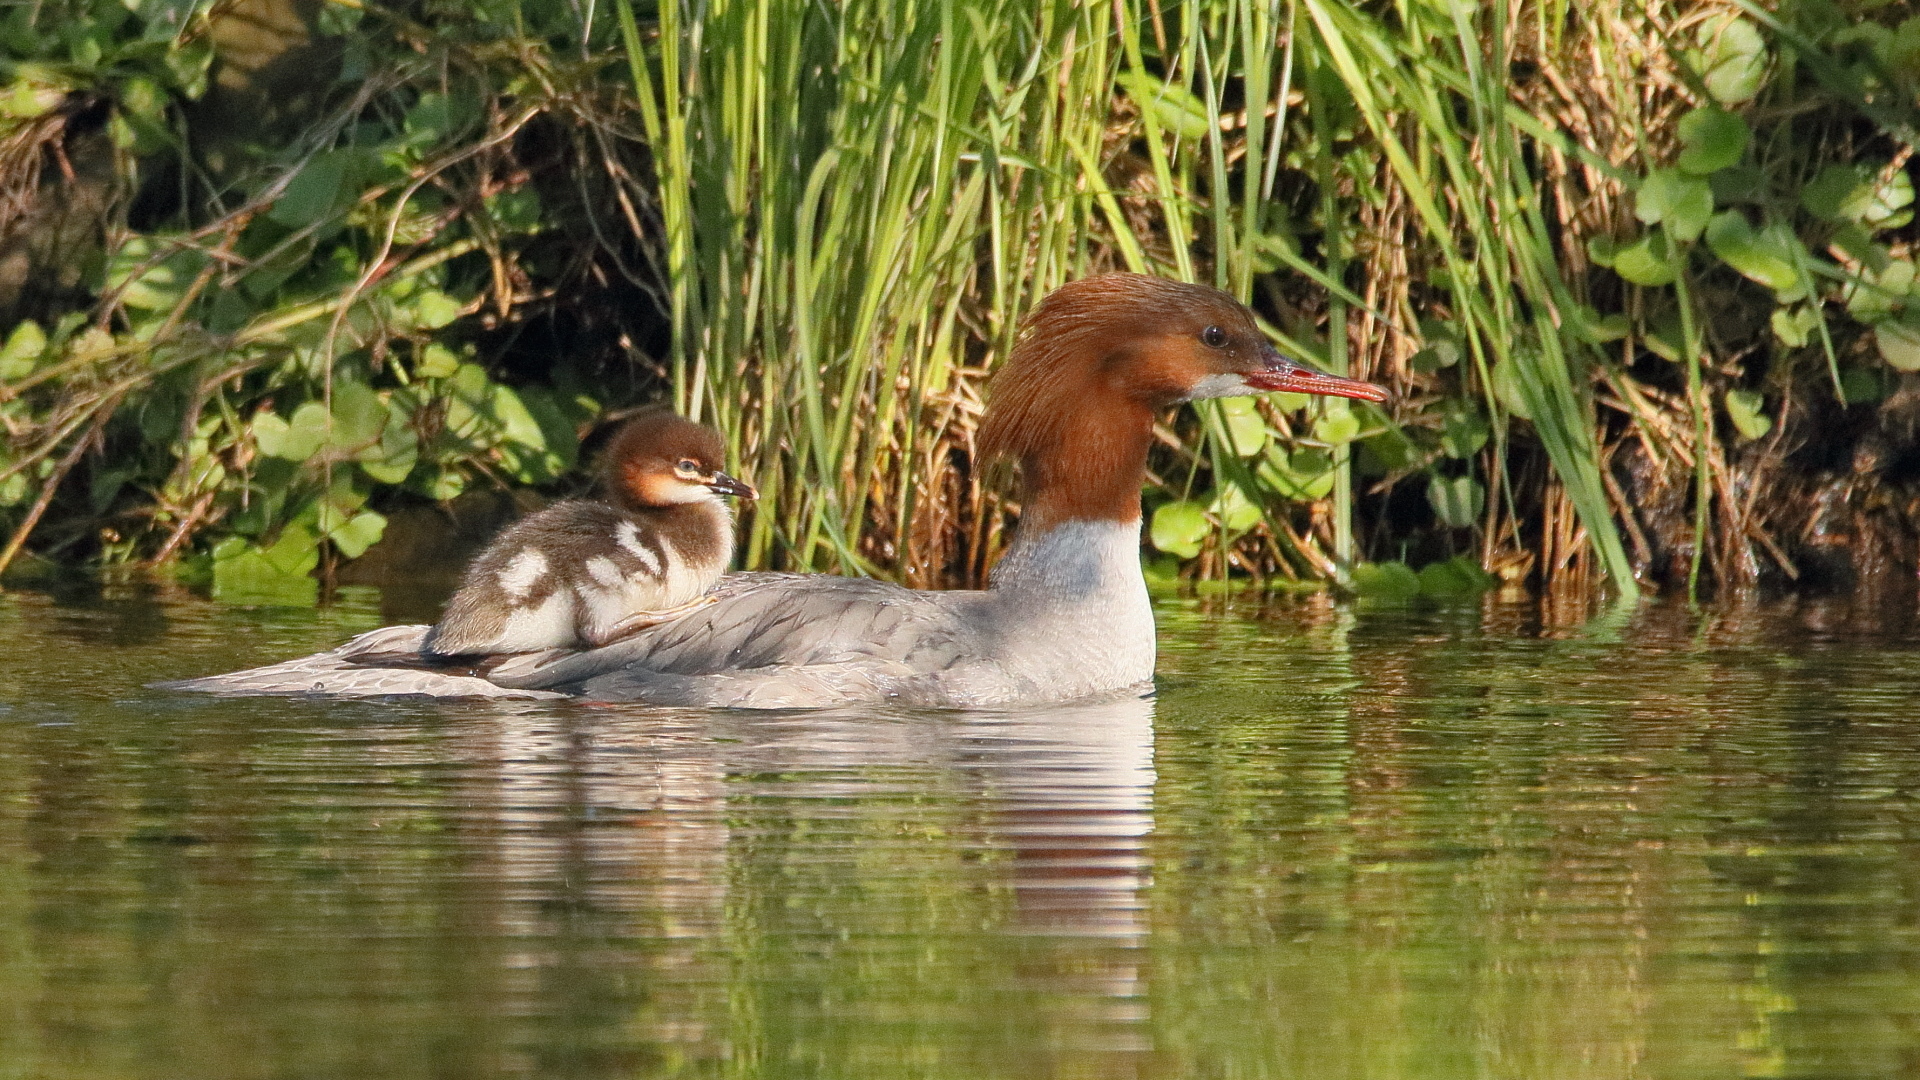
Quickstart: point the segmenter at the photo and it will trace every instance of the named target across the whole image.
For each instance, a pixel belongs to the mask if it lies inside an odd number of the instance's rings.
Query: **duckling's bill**
[[[722,472],[716,472],[703,482],[709,489],[718,494],[732,496],[748,500],[757,500],[757,490],[751,485]]]

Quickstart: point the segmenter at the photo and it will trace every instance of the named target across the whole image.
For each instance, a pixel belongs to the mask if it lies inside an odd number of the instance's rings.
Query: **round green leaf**
[[[336,380],[332,390],[331,430],[327,437],[327,445],[340,452],[354,453],[378,442],[388,419],[388,410],[377,394],[363,382],[344,378]]]
[[[518,393],[522,404],[542,432],[542,441],[538,451],[545,456],[545,467],[554,477],[575,466],[578,453],[578,424],[570,415],[566,406],[544,387],[535,385],[521,388]]]
[[[1253,397],[1223,398],[1218,403],[1232,452],[1243,458],[1255,456],[1265,449],[1269,436],[1265,418],[1261,415]]]
[[[1776,307],[1770,318],[1771,329],[1782,344],[1790,348],[1803,348],[1810,342],[1812,333],[1819,325],[1821,316],[1818,310],[1807,305],[1790,308],[1785,306]]]
[[[1675,277],[1667,253],[1667,243],[1664,235],[1657,231],[1651,231],[1639,240],[1617,252],[1613,264],[1614,271],[1622,278],[1633,284],[1649,287],[1657,287],[1671,284]]]
[[[1452,399],[1445,406],[1440,438],[1441,449],[1447,456],[1462,459],[1471,457],[1483,447],[1490,437],[1490,428],[1486,419],[1472,403],[1461,399]]]
[[[1873,163],[1828,164],[1801,191],[1801,203],[1810,212],[1828,221],[1856,224],[1870,231],[1901,227],[1911,221],[1915,193],[1911,175],[1903,168],[1887,174],[1885,165]],[[1888,176],[1884,183],[1879,182],[1882,175]]]
[[[1849,315],[1861,323],[1876,324],[1891,317],[1895,312],[1904,308],[1912,295],[1916,274],[1916,264],[1909,260],[1890,260],[1878,274],[1864,268],[1859,280],[1849,282],[1843,294]]]
[[[1685,148],[1676,162],[1681,171],[1697,176],[1705,176],[1738,163],[1751,140],[1751,131],[1743,118],[1719,108],[1710,106],[1693,110],[1680,119],[1677,131]]]
[[[1432,373],[1458,363],[1464,354],[1456,323],[1435,319],[1421,319],[1419,325],[1420,336],[1423,341],[1423,347],[1411,360],[1412,367],[1424,373]]]
[[[1792,227],[1782,221],[1773,221],[1758,232],[1756,239],[1759,250],[1771,258],[1777,266],[1784,268],[1784,273],[1776,272],[1761,282],[1773,290],[1779,303],[1792,303],[1805,299],[1811,291],[1811,283],[1801,268],[1812,263],[1812,255]]]
[[[445,293],[435,289],[423,289],[408,299],[402,310],[402,321],[418,329],[437,329],[447,325],[460,316],[463,306],[460,301]]]
[[[1751,440],[1761,438],[1771,430],[1773,422],[1764,412],[1764,398],[1757,391],[1742,389],[1730,389],[1725,396],[1725,403],[1729,416],[1735,427],[1745,439]]]
[[[497,193],[486,199],[485,206],[489,216],[501,232],[509,234],[537,232],[545,223],[538,193],[530,183],[522,186]]]
[[[197,100],[205,94],[215,51],[209,35],[197,39],[173,45],[164,52],[164,63],[167,70],[176,82],[181,92],[190,100]]]
[[[1421,595],[1435,597],[1466,597],[1477,596],[1493,586],[1497,580],[1468,556],[1457,556],[1451,559],[1429,564],[1418,572]]]
[[[1857,204],[1855,192],[1866,188],[1866,178],[1861,167],[1853,164],[1833,163],[1828,165],[1801,189],[1800,198],[1802,206],[1816,216],[1831,222],[1857,221],[1865,206]]]
[[[1450,528],[1465,528],[1474,525],[1483,506],[1485,494],[1484,487],[1471,476],[1449,478],[1434,476],[1428,485],[1427,498],[1437,517]]]
[[[325,444],[329,423],[327,410],[320,401],[309,401],[298,407],[290,419],[286,455],[292,460],[304,461],[312,457]]]
[[[319,402],[307,402],[296,409],[291,420],[283,420],[269,410],[262,410],[254,416],[251,426],[259,449],[266,456],[297,462],[306,461],[318,451],[326,440],[327,412]]]
[[[1849,405],[1877,403],[1885,398],[1889,391],[1887,369],[1874,366],[1848,364],[1840,368],[1840,396],[1843,402]]]
[[[328,532],[327,537],[346,559],[357,558],[382,537],[387,520],[382,514],[368,510],[362,510]]]
[[[230,558],[213,560],[211,593],[215,598],[230,602],[312,606],[318,599],[318,582],[309,576],[285,573],[272,566],[256,549],[246,549]]]
[[[407,479],[418,460],[419,440],[406,404],[391,396],[385,405],[388,415],[378,441],[355,456],[369,477],[381,483],[398,484]]]
[[[0,347],[0,381],[22,378],[32,372],[47,347],[47,336],[38,323],[31,319],[23,319],[7,337],[4,347]]]
[[[262,553],[273,566],[284,573],[302,575],[311,573],[318,563],[318,538],[302,524],[295,522],[284,527],[272,545],[264,549]]]
[[[435,467],[421,470],[422,475],[413,480],[412,486],[425,496],[439,502],[448,502],[464,492],[468,477],[455,469]]]
[[[251,545],[237,537],[228,537],[213,550],[212,592],[215,597],[229,601],[310,605],[316,601],[318,583],[309,575],[318,562],[317,538],[300,523],[290,523],[283,528],[273,544],[264,548]]]
[[[146,311],[169,310],[178,304],[205,264],[205,257],[190,248],[180,248],[151,263],[157,248],[164,249],[166,242],[157,245],[146,237],[135,236],[122,245],[110,258],[107,273],[108,287],[120,289],[119,300],[129,308]]]
[[[16,75],[16,79],[11,85],[0,91],[0,116],[18,119],[25,119],[40,116],[59,106],[66,99],[66,92],[64,88],[28,82]]]
[[[1875,340],[1882,356],[1891,367],[1903,372],[1920,372],[1920,329],[1902,322],[1890,320],[1875,327]]]
[[[254,417],[250,426],[259,452],[272,458],[286,458],[289,427],[286,421],[270,410],[262,409]]]
[[[113,353],[117,346],[113,334],[109,331],[97,326],[91,326],[73,336],[66,344],[65,354],[68,359],[77,361],[103,358]]]
[[[345,469],[334,472],[333,486],[309,507],[309,512],[300,519],[309,520],[320,534],[329,535],[342,528],[364,505],[367,496],[356,488],[349,473]]]
[[[1905,169],[1895,170],[1884,185],[1869,188],[1865,206],[1857,221],[1874,231],[1901,227],[1913,220],[1912,206],[1915,195],[1912,177]]]
[[[1700,26],[1695,37],[1700,47],[1688,53],[1711,96],[1721,104],[1732,105],[1751,100],[1765,82],[1770,54],[1764,39],[1752,22],[1737,16],[1730,15],[1708,20]]]
[[[423,378],[446,378],[454,375],[459,368],[460,362],[459,357],[450,349],[438,343],[430,343],[423,348],[414,370],[415,376]]]
[[[1597,311],[1585,304],[1573,303],[1566,310],[1565,328],[1580,340],[1594,344],[1602,344],[1620,339],[1630,331],[1630,324],[1625,314],[1617,313],[1602,317]]]
[[[1315,422],[1313,429],[1314,438],[1330,445],[1343,445],[1357,437],[1361,429],[1360,420],[1343,401],[1328,401],[1326,410]]]
[[[1664,224],[1667,232],[1673,239],[1689,242],[1697,238],[1708,223],[1714,206],[1711,188],[1705,181],[1677,170],[1666,169],[1653,172],[1645,179],[1636,195],[1636,217],[1648,224]],[[1615,269],[1619,271],[1619,259],[1626,255],[1623,251],[1616,259]]]
[[[266,216],[274,222],[289,228],[301,228],[319,221],[332,213],[341,198],[349,157],[341,152],[316,155],[289,182]]]
[[[1405,471],[1421,463],[1424,456],[1419,446],[1401,428],[1390,426],[1378,434],[1361,440],[1358,445],[1357,467],[1364,473],[1371,476],[1384,476]]]
[[[1775,291],[1784,302],[1804,296],[1804,286],[1795,263],[1793,247],[1799,245],[1798,239],[1784,226],[1771,226],[1756,234],[1741,212],[1730,210],[1714,217],[1706,232],[1708,244],[1716,256],[1746,277]]]
[[[117,103],[123,112],[151,123],[163,122],[168,100],[164,91],[152,80],[136,76],[125,80],[120,87]]]
[[[521,483],[541,483],[554,479],[561,467],[559,458],[548,451],[545,431],[517,392],[505,385],[495,384],[489,396],[487,413],[499,435],[500,460],[514,478]]]
[[[1247,497],[1238,484],[1229,483],[1222,486],[1211,501],[1209,508],[1227,530],[1238,533],[1251,528],[1261,520],[1263,515],[1260,507]]]
[[[1490,372],[1490,382],[1495,397],[1508,413],[1523,419],[1532,420],[1531,406],[1519,383],[1519,373],[1518,366],[1521,361],[1512,356],[1496,362]]]
[[[1149,531],[1150,539],[1157,549],[1185,558],[1197,556],[1210,527],[1203,506],[1197,502],[1179,501],[1163,505],[1154,512]]]
[[[1447,344],[1431,344],[1417,351],[1410,359],[1410,365],[1414,370],[1423,374],[1433,374],[1458,362],[1459,357],[1457,346]]]
[[[406,115],[403,124],[414,145],[430,145],[445,139],[459,131],[468,121],[471,110],[459,107],[464,97],[435,92],[423,93]]]
[[[1351,573],[1353,591],[1360,596],[1373,599],[1406,600],[1418,596],[1421,590],[1420,577],[1404,562],[1393,561],[1382,563],[1364,563],[1353,566]]]
[[[1270,490],[1281,497],[1295,501],[1310,501],[1324,497],[1331,492],[1334,482],[1333,459],[1328,453],[1315,449],[1303,449],[1290,453],[1277,445],[1269,447],[1263,460],[1255,471],[1256,477]]]

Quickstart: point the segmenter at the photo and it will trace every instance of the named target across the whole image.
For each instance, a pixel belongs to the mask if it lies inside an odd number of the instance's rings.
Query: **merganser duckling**
[[[1036,704],[1149,689],[1155,661],[1155,629],[1140,564],[1141,492],[1156,414],[1185,401],[1279,391],[1383,401],[1387,392],[1373,384],[1327,374],[1276,353],[1243,305],[1215,289],[1133,274],[1110,274],[1063,285],[1043,299],[992,385],[975,461],[1005,458],[1017,463],[1024,489],[1020,529],[982,591],[918,591],[879,581],[820,575],[742,573],[723,578],[710,605],[590,652],[507,661],[477,677],[413,670],[394,660],[419,654],[422,628],[394,627],[372,632],[328,653],[264,668],[175,685],[218,692],[552,696],[714,707],[793,708],[885,701],[945,708],[987,708]]]
[[[724,496],[755,497],[754,489],[722,471],[725,450],[720,435],[711,428],[662,410],[641,415],[621,427],[605,450],[603,473],[608,501],[570,500],[554,504],[511,525],[474,559],[439,623],[426,634],[422,650],[436,656],[513,653],[603,645],[692,608],[727,569],[733,553],[733,518]]]

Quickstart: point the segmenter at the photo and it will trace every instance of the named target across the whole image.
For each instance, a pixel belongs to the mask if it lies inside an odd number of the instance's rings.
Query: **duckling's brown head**
[[[630,507],[664,507],[712,500],[725,495],[756,498],[753,487],[724,473],[725,447],[718,431],[658,408],[629,420],[612,437],[603,457],[606,490],[614,501]]]
[[[1117,273],[1067,283],[1050,293],[1028,319],[1014,351],[992,381],[990,402],[977,439],[980,461],[1005,458],[1019,462],[1024,476],[1028,521],[1084,518],[1135,519],[1139,513],[1138,495],[1155,413],[1181,402],[1278,390],[1384,401],[1386,390],[1369,383],[1331,375],[1280,355],[1257,328],[1251,311],[1228,295],[1212,288],[1141,275]]]

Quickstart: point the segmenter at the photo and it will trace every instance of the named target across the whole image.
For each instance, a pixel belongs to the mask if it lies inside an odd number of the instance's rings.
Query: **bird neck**
[[[1153,411],[1148,405],[1111,393],[1072,403],[1053,415],[1050,437],[1029,444],[1021,457],[1022,513],[1016,538],[991,575],[991,587],[1004,595],[1036,596],[1048,604],[1121,603],[1130,626],[1144,619],[1145,589],[1139,558],[1141,508],[1140,497],[1152,435]]]
[[[692,502],[661,505],[625,505],[621,508],[646,531],[659,537],[678,556],[700,565],[717,562],[723,565],[731,561],[733,546],[733,518],[730,505],[722,499],[714,498]]]
[[[1108,522],[1137,528],[1141,513],[1140,497],[1152,435],[1153,411],[1146,405],[1112,393],[1095,408],[1083,403],[1066,403],[1050,437],[1021,456],[1022,497],[1021,536],[1034,537],[1070,522]]]

